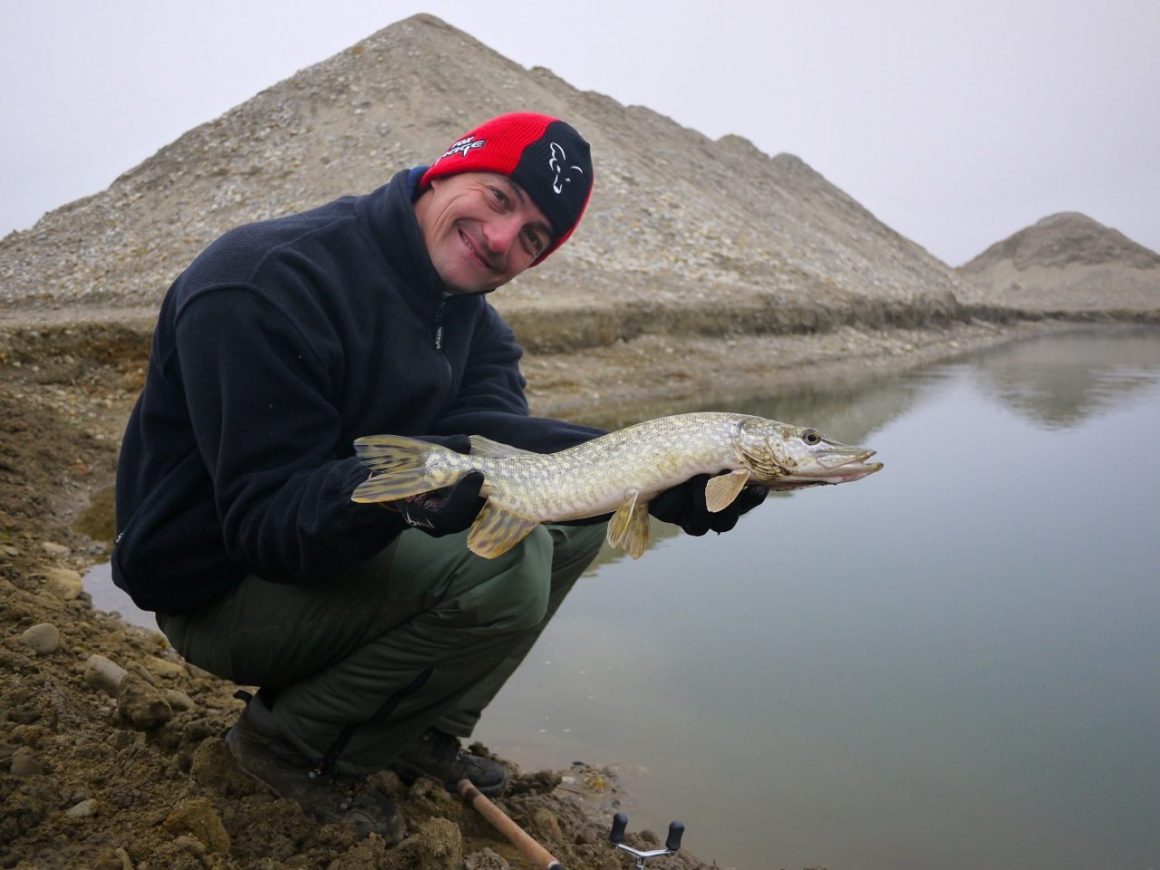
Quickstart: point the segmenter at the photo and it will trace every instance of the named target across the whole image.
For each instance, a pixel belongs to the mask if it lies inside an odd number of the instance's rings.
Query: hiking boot
[[[503,791],[507,778],[506,770],[492,759],[472,754],[462,749],[457,738],[431,727],[420,738],[397,757],[390,767],[408,784],[421,775],[441,782],[448,790],[455,792],[460,780],[466,778],[484,795],[495,796]]]
[[[331,824],[352,823],[360,839],[376,832],[389,843],[399,842],[406,833],[405,820],[388,798],[366,783],[365,778],[339,777],[324,774],[281,735],[263,695],[260,691],[248,704],[226,736],[226,741],[240,769],[272,791],[276,796],[296,801],[307,815],[322,823]]]

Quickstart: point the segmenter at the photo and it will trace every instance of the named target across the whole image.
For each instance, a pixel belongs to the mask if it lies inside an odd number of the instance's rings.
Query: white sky
[[[30,227],[45,211],[98,191],[186,131],[379,29],[419,11],[436,15],[525,67],[545,66],[577,88],[602,92],[625,104],[642,104],[715,138],[730,132],[745,136],[766,153],[795,153],[894,229],[957,266],[1001,238],[1055,211],[1079,211],[1160,252],[1160,1],[1140,0],[720,0],[709,3],[651,0],[400,2],[389,0],[194,0],[180,3],[161,0],[0,0],[0,234]]]

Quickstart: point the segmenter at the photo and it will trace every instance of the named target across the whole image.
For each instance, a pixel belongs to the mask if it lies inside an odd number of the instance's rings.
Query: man
[[[118,468],[114,579],[144,609],[155,611],[160,628],[187,661],[243,685],[261,686],[226,737],[242,769],[323,822],[352,821],[360,832],[401,837],[403,822],[385,796],[361,786],[365,774],[391,766],[407,779],[426,774],[450,785],[467,776],[486,794],[502,790],[506,774],[498,764],[460,750],[483,710],[518,664],[601,545],[601,524],[543,526],[497,560],[478,559],[465,548],[465,533],[480,507],[481,474],[470,475],[439,499],[414,499],[385,510],[349,499],[368,472],[352,454],[355,437],[388,432],[424,437],[468,453],[472,433],[531,450],[553,452],[602,434],[591,427],[529,416],[515,339],[485,295],[546,258],[573,233],[589,201],[594,177],[587,142],[563,120],[519,112],[491,119],[454,143],[432,166],[404,170],[372,194],[341,199],[308,212],[237,228],[210,245],[172,285],[161,307],[145,385],[127,427]],[[658,496],[653,513],[695,534],[728,529],[765,491],[720,514],[709,514],[696,481]]]

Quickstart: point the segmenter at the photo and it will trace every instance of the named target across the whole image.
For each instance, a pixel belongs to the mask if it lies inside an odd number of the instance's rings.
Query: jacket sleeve
[[[439,421],[437,434],[477,434],[524,449],[545,453],[555,452],[605,434],[601,429],[549,418],[530,416],[524,389],[527,384],[518,366],[522,353],[511,329],[489,304],[476,325],[470,353],[457,396]]]
[[[341,422],[331,382],[333,374],[324,336],[309,341],[275,304],[245,286],[206,290],[186,302],[177,317],[176,338],[183,387],[199,451],[209,473],[226,548],[232,558],[268,580],[287,583],[310,582],[337,575],[385,546],[403,527],[395,514],[349,501],[354,487],[368,476],[366,470],[341,440]]]

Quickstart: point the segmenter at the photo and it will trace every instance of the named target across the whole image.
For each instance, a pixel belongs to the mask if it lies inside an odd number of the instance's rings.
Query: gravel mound
[[[1160,308],[1160,255],[1081,213],[1068,212],[1051,215],[997,243],[958,269],[966,280],[960,297],[965,301],[990,303],[1035,311],[1093,311],[1154,312]]]
[[[390,27],[260,93],[217,119],[190,131],[117,179],[107,190],[48,213],[35,226],[0,239],[0,313],[155,305],[173,278],[212,239],[234,225],[311,207],[335,197],[375,189],[399,168],[431,161],[450,141],[488,115],[529,107],[568,118],[592,141],[598,179],[587,218],[569,246],[495,297],[505,311],[548,308],[583,313],[592,309],[673,308],[696,314],[745,302],[748,309],[795,305],[843,311],[870,301],[899,308],[915,303],[949,311],[961,281],[952,269],[891,229],[794,155],[769,156],[735,135],[714,141],[643,107],[628,107],[597,93],[579,91],[543,68],[525,69],[435,18],[420,14]]]

